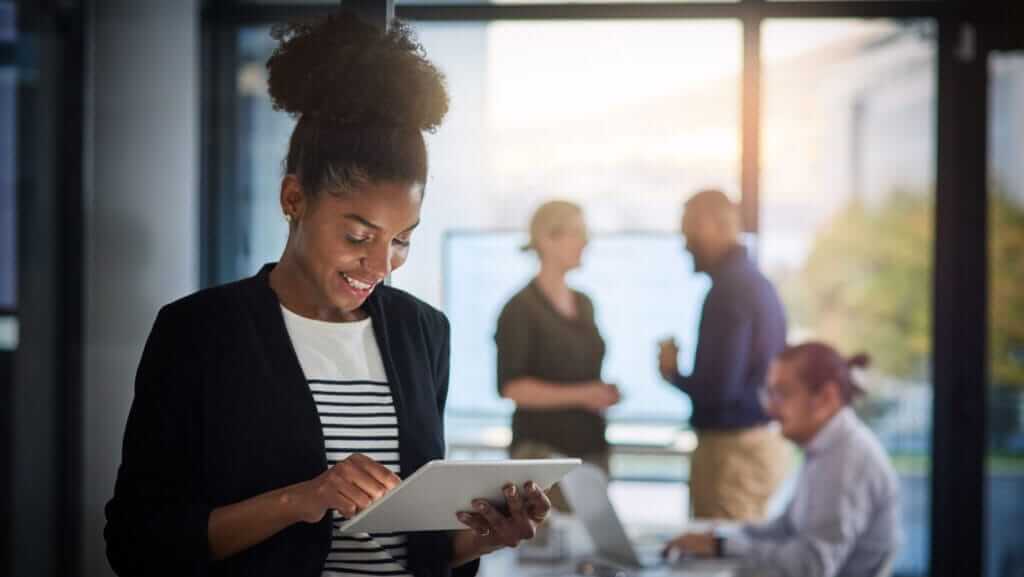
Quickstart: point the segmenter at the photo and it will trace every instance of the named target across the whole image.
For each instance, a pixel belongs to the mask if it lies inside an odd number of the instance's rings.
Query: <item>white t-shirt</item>
[[[325,440],[327,463],[330,468],[354,453],[363,453],[396,473],[400,474],[399,441],[396,412],[371,320],[341,323],[324,322],[300,316],[282,307],[285,324],[316,405]],[[407,537],[403,534],[368,534],[342,535],[336,531],[343,516],[333,510],[334,526],[331,547],[322,575],[331,577],[350,576],[382,576],[411,577],[407,569]]]

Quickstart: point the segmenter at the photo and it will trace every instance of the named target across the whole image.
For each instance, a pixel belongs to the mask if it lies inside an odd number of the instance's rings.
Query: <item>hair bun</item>
[[[340,10],[315,23],[296,22],[274,26],[270,35],[280,43],[266,63],[268,71],[268,89],[274,108],[298,116],[305,116],[336,126],[354,125],[411,128],[431,131],[440,124],[448,110],[448,98],[443,74],[428,61],[422,48],[407,25],[395,21],[387,33],[366,23],[349,10]]]
[[[865,353],[861,353],[856,355],[855,355],[848,359],[847,363],[850,368],[859,368],[864,369],[869,367],[871,363],[870,356]]]

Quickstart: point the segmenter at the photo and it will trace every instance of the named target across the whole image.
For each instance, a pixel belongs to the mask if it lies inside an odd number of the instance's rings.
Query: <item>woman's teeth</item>
[[[366,283],[353,278],[342,272],[343,277],[349,285],[356,289],[361,291],[365,291],[369,290],[373,287],[375,283]]]

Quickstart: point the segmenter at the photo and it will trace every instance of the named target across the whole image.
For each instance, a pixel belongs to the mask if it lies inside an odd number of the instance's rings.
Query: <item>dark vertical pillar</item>
[[[200,188],[200,282],[203,287],[233,281],[253,273],[240,267],[238,256],[248,250],[246,241],[247,225],[239,207],[248,206],[249,199],[242,197],[249,192],[238,185],[238,108],[237,75],[238,59],[237,29],[229,23],[225,15],[233,8],[234,0],[221,2],[209,2],[204,14],[201,36],[202,73],[201,94],[201,136],[202,144]]]
[[[963,14],[955,4],[940,22],[939,40],[938,173],[936,196],[936,213],[933,376],[934,382],[934,426],[933,443],[931,573],[933,577],[959,577],[984,574],[983,557],[985,507],[984,490],[987,372],[987,289],[988,285],[986,160],[987,130],[987,61],[983,28]]]
[[[11,571],[13,575],[74,575],[80,554],[81,462],[81,376],[83,128],[84,69],[85,63],[83,10],[78,2],[23,2],[18,3],[18,29],[27,35],[19,77],[18,116],[18,279],[20,338],[15,358],[11,391],[12,467],[11,488],[15,496],[9,513],[12,530]]]

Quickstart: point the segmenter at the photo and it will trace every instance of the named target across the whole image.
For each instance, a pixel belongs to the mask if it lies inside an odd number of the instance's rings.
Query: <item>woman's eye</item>
[[[410,246],[412,240],[408,239],[402,240],[404,239],[394,238],[393,243],[401,247],[406,247]]]
[[[346,240],[352,244],[357,245],[362,244],[368,241],[370,239],[367,237],[361,237],[350,235],[346,235]]]

